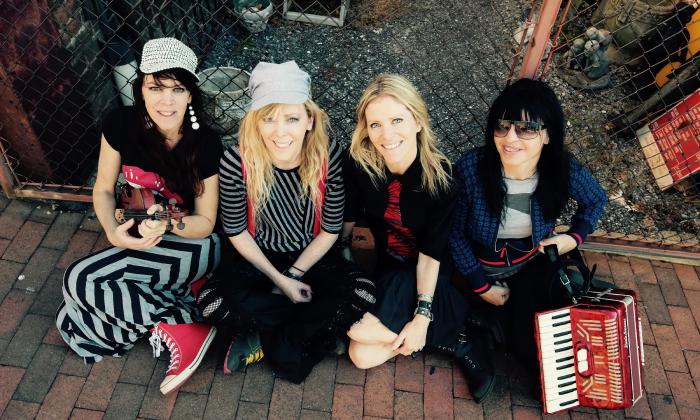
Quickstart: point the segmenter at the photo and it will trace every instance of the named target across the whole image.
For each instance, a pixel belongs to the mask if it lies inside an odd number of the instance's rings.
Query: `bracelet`
[[[432,308],[432,303],[431,301],[423,300],[418,300],[417,307],[420,308],[425,308],[429,310],[433,309]]]
[[[433,298],[433,295],[431,294],[420,293],[417,298],[418,298],[419,301],[427,301],[432,302]]]
[[[306,271],[299,268],[294,265],[293,265],[289,268],[292,268],[296,270],[297,271],[302,273],[302,277],[306,272]]]
[[[427,308],[417,307],[415,311],[414,312],[414,316],[417,315],[421,315],[426,317],[430,320],[428,321],[433,321],[433,316],[432,312],[428,309]]]
[[[282,273],[282,274],[287,277],[291,278],[295,280],[301,280],[303,276],[304,275],[300,275],[296,274],[290,272],[289,268]]]

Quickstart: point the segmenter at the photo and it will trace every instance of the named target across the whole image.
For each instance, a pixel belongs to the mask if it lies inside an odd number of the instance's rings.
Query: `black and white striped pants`
[[[216,268],[220,259],[220,239],[215,233],[203,239],[188,239],[166,234],[158,245],[148,250],[134,250],[111,247],[85,257],[71,264],[64,275],[63,284],[64,301],[59,307],[56,317],[57,328],[69,347],[88,362],[98,361],[105,355],[121,355],[131,348],[136,341],[158,322],[164,322],[169,324],[190,323],[201,320],[190,287],[191,282],[205,276]]]

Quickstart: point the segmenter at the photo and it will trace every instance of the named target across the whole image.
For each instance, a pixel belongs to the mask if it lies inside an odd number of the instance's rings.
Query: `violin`
[[[176,220],[178,229],[183,230],[185,225],[181,218],[189,214],[186,210],[182,210],[175,205],[163,200],[159,203],[153,191],[147,188],[134,188],[129,185],[125,185],[120,188],[120,200],[121,208],[115,209],[115,218],[121,225],[130,219],[134,219],[136,223],[128,231],[133,237],[142,237],[138,232],[138,224],[142,221],[147,219],[156,220],[165,220],[167,223],[166,231],[172,231],[172,219]],[[162,211],[157,211],[152,214],[147,214],[147,209],[155,204],[160,204],[165,209]]]

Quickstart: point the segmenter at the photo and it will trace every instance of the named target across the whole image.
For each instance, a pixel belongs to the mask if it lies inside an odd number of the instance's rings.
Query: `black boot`
[[[432,347],[435,351],[453,356],[460,366],[464,373],[469,385],[470,391],[476,403],[480,403],[492,390],[495,383],[495,371],[491,360],[485,349],[480,337],[471,334],[469,338],[463,333],[460,333],[455,344],[451,346],[442,346]]]

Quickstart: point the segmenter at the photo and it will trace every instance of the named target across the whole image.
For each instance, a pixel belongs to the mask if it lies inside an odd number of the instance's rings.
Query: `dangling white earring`
[[[200,126],[200,125],[197,121],[197,117],[195,116],[195,112],[191,104],[188,104],[189,112],[190,116],[191,126],[193,130],[198,130]]]

